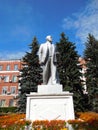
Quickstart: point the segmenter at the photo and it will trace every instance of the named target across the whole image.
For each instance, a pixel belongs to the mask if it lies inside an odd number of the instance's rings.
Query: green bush
[[[16,113],[17,107],[1,107],[0,110],[0,115],[2,115],[2,113]]]

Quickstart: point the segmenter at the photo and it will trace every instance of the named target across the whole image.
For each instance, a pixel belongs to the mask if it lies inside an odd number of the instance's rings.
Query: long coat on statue
[[[39,52],[38,51],[39,58],[39,62],[41,65],[43,69],[43,83],[44,85],[49,84],[53,84],[51,85],[56,84],[59,82],[58,79],[57,72],[56,61],[57,63],[56,54],[56,48],[54,44],[51,44],[48,40],[47,42],[40,45]]]

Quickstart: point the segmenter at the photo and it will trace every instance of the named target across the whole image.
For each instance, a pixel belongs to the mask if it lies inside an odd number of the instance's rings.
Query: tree
[[[57,44],[57,52],[58,50],[57,61],[58,61],[57,65],[60,81],[60,82],[63,86],[63,89],[67,91],[69,91],[73,93],[74,93],[73,98],[74,98],[74,102],[75,110],[78,111],[84,111],[84,108],[83,93],[80,77],[81,76],[79,63],[78,61],[79,55],[78,55],[76,50],[74,49],[76,49],[75,44],[74,44],[68,40],[68,39],[63,32],[62,34],[61,32],[61,37],[59,42]]]
[[[89,110],[93,111],[97,111],[98,113],[98,40],[96,40],[94,36],[90,34],[89,33],[87,41],[85,45],[86,45],[86,49],[84,51],[84,56],[86,60],[87,58],[87,66],[86,79],[86,83],[88,94],[89,101],[88,103],[89,107],[90,105]]]
[[[26,52],[26,54],[23,58],[23,67],[21,71],[20,69],[21,75],[19,76],[20,78],[20,90],[18,106],[19,106],[18,109],[18,111],[25,112],[26,108],[26,94],[29,94],[31,92],[35,92],[37,91],[37,87],[39,83],[40,85],[42,81],[42,77],[41,75],[42,69],[41,69],[39,64],[38,57],[37,53],[39,48],[38,42],[36,37],[35,36],[32,42],[29,46],[29,47],[31,50],[30,52]]]

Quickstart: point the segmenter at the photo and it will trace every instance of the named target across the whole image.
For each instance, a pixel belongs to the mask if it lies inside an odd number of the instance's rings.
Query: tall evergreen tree
[[[81,74],[80,72],[80,68],[78,60],[79,56],[77,53],[78,52],[74,49],[76,49],[75,44],[74,44],[68,40],[68,39],[63,32],[62,34],[61,32],[61,36],[60,40],[57,44],[57,49],[58,53],[56,54],[58,54],[57,58],[58,63],[57,63],[60,80],[60,82],[63,86],[63,88],[65,91],[69,91],[73,93],[75,110],[78,111],[84,111],[83,100],[83,96],[82,98],[83,94],[82,87],[80,79]]]
[[[35,36],[32,42],[29,46],[30,50],[31,50],[30,52],[26,52],[26,54],[23,58],[23,67],[21,71],[20,80],[20,90],[18,106],[19,106],[18,109],[18,111],[25,112],[26,108],[26,94],[29,94],[31,92],[35,92],[37,91],[37,87],[39,83],[40,85],[42,81],[42,77],[41,75],[42,69],[41,69],[39,64],[38,57],[37,53],[39,48],[38,42],[36,37]]]
[[[98,40],[96,40],[94,36],[90,34],[89,33],[88,38],[86,44],[86,48],[84,52],[84,56],[87,60],[87,67],[86,80],[87,90],[88,92],[89,104],[88,103],[89,107],[90,105],[89,110],[93,111],[97,111],[98,113]]]

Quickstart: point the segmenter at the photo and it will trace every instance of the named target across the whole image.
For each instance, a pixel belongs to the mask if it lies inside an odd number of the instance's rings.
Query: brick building
[[[21,69],[22,65],[22,64],[21,60],[1,60],[0,63],[0,107],[16,106],[17,106],[17,102],[18,90],[19,86],[18,79],[17,75],[18,76],[20,72],[19,70]]]
[[[20,71],[19,71],[22,67],[22,61],[20,60],[1,60],[0,63],[0,107],[16,106],[17,106],[17,100],[19,85],[18,81],[18,77],[17,77],[20,73]],[[82,78],[81,76],[80,78],[82,79],[82,83],[84,88],[84,93],[87,93],[86,82],[85,74],[87,67],[86,68],[86,63],[85,59],[80,57],[79,60],[81,67]]]

